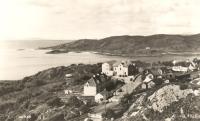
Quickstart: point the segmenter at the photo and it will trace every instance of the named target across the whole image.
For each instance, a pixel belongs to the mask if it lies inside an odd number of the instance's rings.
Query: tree
[[[71,96],[68,100],[68,105],[75,107],[79,107],[84,104],[83,103],[81,100],[80,100],[75,96]]]
[[[116,117],[114,111],[111,109],[107,109],[106,112],[102,113],[102,117],[105,118],[112,119],[110,118],[115,118]]]
[[[53,116],[52,116],[47,120],[44,121],[65,121],[64,116],[64,114],[62,113],[55,113],[57,114],[53,114]]]
[[[199,108],[200,110],[200,106],[199,101],[200,97],[199,96],[195,96],[192,94],[190,94],[184,99],[183,104],[183,110],[187,120],[192,120],[193,117],[191,117],[195,114],[199,114],[198,115],[200,114]]]
[[[53,107],[56,106],[60,106],[64,103],[62,103],[60,98],[56,97],[53,97],[53,98],[47,101],[47,103],[48,105]]]
[[[80,106],[79,110],[83,113],[86,113],[90,111],[90,109],[87,105],[84,105]]]
[[[123,97],[122,99],[121,97],[121,104],[124,104],[129,103],[129,102],[131,99],[132,98],[131,95],[127,94],[126,93]]]

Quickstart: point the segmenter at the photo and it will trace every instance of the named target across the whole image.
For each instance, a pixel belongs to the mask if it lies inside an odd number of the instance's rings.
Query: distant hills
[[[195,52],[200,52],[200,34],[190,35],[174,35],[160,34],[156,34],[158,35],[144,36],[130,36],[126,35],[122,36],[115,36],[109,37],[102,39],[97,40],[95,39],[82,39],[75,41],[67,43],[49,47],[43,48],[44,49],[52,49],[52,51],[48,53],[59,53],[73,51],[78,51],[76,52],[85,51],[91,51],[98,52],[104,54],[120,55],[131,56],[156,56],[164,54],[175,53],[179,53],[186,52],[190,53]]]
[[[56,45],[61,44],[68,43],[66,42],[71,42],[71,40],[42,40],[44,39],[38,40],[40,39],[36,40],[30,40],[26,39],[28,40],[4,40],[0,41],[0,49],[17,49],[15,50],[22,49],[35,49],[39,47],[47,47]]]

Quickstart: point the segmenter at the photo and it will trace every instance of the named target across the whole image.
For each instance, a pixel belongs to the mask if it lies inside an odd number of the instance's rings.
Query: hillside
[[[24,121],[26,116],[30,116],[32,117],[26,120],[31,121],[63,121],[67,120],[80,121],[80,117],[76,111],[82,111],[83,116],[87,112],[90,106],[83,103],[83,101],[78,99],[72,95],[65,95],[64,92],[65,89],[73,90],[79,93],[82,93],[83,85],[92,75],[100,72],[100,67],[98,64],[90,65],[84,65],[82,64],[76,65],[75,64],[67,67],[63,66],[52,68],[39,72],[36,74],[17,81],[4,81],[0,82],[0,121]],[[71,74],[72,76],[68,78],[64,75]]]
[[[53,49],[52,53],[56,52],[57,53],[67,52],[72,51],[93,51],[101,53],[107,53],[117,55],[135,56],[150,55],[159,55],[163,53],[172,52],[193,52],[200,51],[200,34],[192,35],[173,35],[157,34],[159,35],[143,36],[126,36],[128,35],[122,36],[114,36],[98,40],[90,39],[83,39],[68,43],[50,47],[44,48],[42,49]]]
[[[34,49],[40,47],[47,47],[56,45],[61,44],[67,43],[68,42],[72,42],[69,40],[41,40],[37,39],[39,40],[4,40],[0,41],[0,48],[3,49],[17,49],[15,50],[22,49]]]
[[[36,74],[17,81],[6,81],[0,82],[0,121],[23,121],[27,119],[29,121],[83,121],[89,115],[87,115],[97,105],[86,97],[80,95],[83,90],[83,85],[87,80],[91,78],[93,74],[101,73],[101,64],[100,64],[88,65],[79,64],[77,65],[73,64],[67,67],[63,66],[52,68],[39,72]],[[110,112],[108,116],[115,117],[117,121],[187,121],[199,121],[200,117],[200,113],[199,111],[200,105],[199,101],[200,97],[200,90],[199,86],[195,86],[192,84],[187,82],[183,83],[177,82],[171,83],[164,83],[160,85],[157,85],[153,88],[146,89],[144,90],[136,89],[130,94],[125,94],[122,98],[120,102],[112,108],[108,108],[109,103],[107,107]],[[64,94],[64,90],[74,90],[78,94]],[[70,74],[72,76],[65,76]]]

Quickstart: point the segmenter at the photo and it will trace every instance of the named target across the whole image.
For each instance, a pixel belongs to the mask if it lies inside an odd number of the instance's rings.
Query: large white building
[[[128,64],[121,62],[123,63],[115,63],[113,66],[113,70],[115,75],[116,74],[118,76],[128,76]]]
[[[102,66],[102,73],[107,75],[108,76],[113,76],[112,66],[108,63],[103,63]]]
[[[102,73],[107,75],[108,76],[115,76],[124,77],[134,75],[137,69],[135,64],[131,62],[126,61],[122,62],[124,61],[120,62],[117,62],[113,64],[109,63],[103,63],[102,66]]]

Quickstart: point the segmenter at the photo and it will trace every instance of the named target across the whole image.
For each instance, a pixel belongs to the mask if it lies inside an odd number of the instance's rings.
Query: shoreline
[[[169,52],[157,54],[151,54],[153,55],[149,54],[150,55],[145,54],[147,55],[143,54],[134,55],[126,54],[115,54],[106,52],[90,51],[70,51],[66,50],[68,51],[64,50],[65,51],[59,50],[57,51],[58,50],[46,49],[40,49],[43,50],[49,50],[49,51],[45,53],[47,54],[59,54],[72,52],[77,53],[89,52],[89,53],[102,55],[111,56],[126,57],[131,57],[129,58],[136,57],[155,57],[170,56],[191,56],[198,55],[196,56],[200,55],[200,51],[199,53],[195,52],[179,52],[181,53],[177,52]],[[52,50],[52,52],[56,51],[57,52],[55,53],[51,53]]]
[[[145,60],[139,59],[144,57],[149,58],[147,57],[152,58],[157,58],[170,56],[168,57],[172,56],[177,56],[178,58],[178,56],[182,57],[180,56],[187,58],[189,56],[199,56],[200,54],[200,53],[191,53],[187,52],[183,53],[176,53],[172,52],[160,55],[159,57],[159,55],[155,56],[142,55],[128,56],[130,55],[120,54],[122,55],[118,54],[107,53],[92,51],[71,51],[67,52],[62,52],[64,53],[63,54],[72,53],[88,53],[102,55],[113,57],[119,57],[123,58],[124,56],[124,59],[128,59],[125,57],[129,57],[131,59],[129,60],[134,59],[143,61]],[[1,79],[0,82],[16,81],[24,78],[28,76],[30,76],[32,75],[29,75],[22,77],[20,79],[16,78],[18,79]],[[36,50],[46,50],[44,53],[44,54],[46,54],[48,53],[45,53],[47,50],[47,52],[51,50],[52,49],[33,49]],[[34,73],[34,74],[44,70],[43,68],[42,70],[40,70]],[[158,60],[152,60],[156,62]],[[60,53],[58,54],[62,54],[63,53]],[[86,62],[85,64],[87,64]]]

